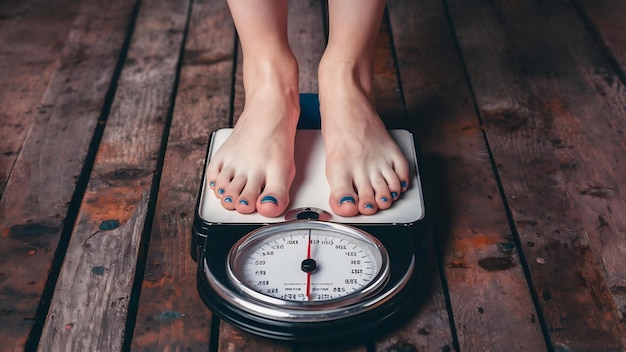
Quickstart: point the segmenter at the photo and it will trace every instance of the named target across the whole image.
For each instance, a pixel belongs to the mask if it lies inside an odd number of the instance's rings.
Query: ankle
[[[285,53],[281,53],[269,55],[261,55],[251,60],[244,60],[243,69],[243,80],[245,89],[254,88],[258,85],[265,84],[276,84],[287,87],[294,87],[297,92],[299,76],[299,70],[297,61],[294,55],[290,52]]]
[[[356,88],[363,91],[367,96],[371,96],[372,92],[373,68],[367,60],[363,59],[354,60],[346,58],[336,57],[329,55],[324,55],[318,67],[318,78],[320,89],[320,95],[324,95],[327,93],[334,95],[338,93],[350,91]]]
[[[299,109],[298,72],[298,67],[297,62],[292,55],[277,55],[269,58],[256,59],[252,62],[248,62],[244,63],[243,77],[245,96],[245,110],[253,112],[253,115],[257,115],[259,111],[272,110],[270,114],[287,118],[295,125],[299,116],[300,108]]]

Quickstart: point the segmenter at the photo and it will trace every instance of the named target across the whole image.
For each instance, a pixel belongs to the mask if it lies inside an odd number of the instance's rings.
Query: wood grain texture
[[[439,1],[397,1],[390,4],[390,15],[410,125],[417,132],[424,157],[423,168],[426,195],[441,253],[453,317],[460,349],[464,351],[514,350],[525,351],[537,351],[546,349],[537,316],[508,222],[486,146],[472,102],[472,98],[457,52],[453,34],[449,28],[443,3]],[[435,327],[422,328],[422,334],[437,332]],[[420,336],[420,330],[413,330],[414,335]],[[445,341],[445,335],[438,339]]]
[[[381,23],[375,46],[373,88],[376,101],[376,105],[377,111],[383,120],[387,129],[400,128],[407,128],[407,119],[403,107],[402,96],[400,90],[398,72],[396,67],[395,54],[390,31],[387,11]]]
[[[205,351],[209,348],[211,317],[210,311],[202,302],[196,288],[197,263],[190,256],[192,226],[210,133],[214,129],[229,126],[235,45],[235,30],[225,1],[194,1],[185,46],[173,118],[171,125],[153,224],[132,346],[134,351],[180,350],[193,351]]]
[[[391,331],[356,339],[344,345],[290,345],[256,337],[223,322],[212,332],[212,316],[196,293],[196,263],[189,257],[191,226],[210,130],[231,125],[243,109],[241,58],[225,0],[144,0],[112,107],[105,100],[133,13],[134,2],[108,1],[33,0],[0,3],[0,264],[0,350],[24,350],[39,334],[41,315],[52,298],[39,350],[102,350],[341,351],[557,350],[626,350],[626,249],[625,190],[626,106],[624,35],[626,12],[623,2],[604,0],[389,0],[388,18],[377,37],[374,86],[378,110],[389,127],[407,127],[417,135],[422,149],[421,165],[427,212],[433,222],[434,236],[422,239],[431,253],[428,279],[408,318],[399,321]],[[289,38],[300,63],[300,92],[317,93],[317,65],[324,48],[324,3],[316,0],[290,2]],[[99,148],[83,203],[77,204],[87,180],[76,181],[93,163],[93,139],[101,114],[112,108]],[[55,255],[66,256],[53,298],[46,294],[57,274]],[[136,270],[144,274],[141,295],[132,291]],[[183,30],[190,20],[185,44]]]
[[[62,351],[71,350],[120,350],[123,343],[129,301],[138,258],[138,250],[145,225],[151,194],[152,184],[161,152],[162,140],[170,106],[177,65],[187,18],[188,2],[184,0],[166,2],[154,1],[142,1],[126,61],[118,83],[118,87],[85,195],[82,202],[55,290],[39,346],[40,350]]]
[[[2,273],[0,292],[1,301],[0,330],[5,347],[11,349],[22,349],[33,324],[63,227],[76,182],[85,161],[88,147],[101,112],[125,35],[133,4],[121,1],[94,1],[77,5],[77,13],[65,42],[54,43],[63,47],[54,72],[48,81],[39,82],[45,86],[45,93],[32,108],[36,113],[33,119],[33,124],[23,142],[0,203],[0,266]],[[31,73],[36,77],[51,74],[44,71]],[[39,87],[32,94],[39,94]],[[47,57],[40,57],[43,63]]]
[[[288,23],[288,35],[290,45],[297,59],[299,68],[299,89],[300,93],[318,93],[318,79],[317,70],[319,62],[325,47],[324,15],[324,9],[320,0],[289,0]]]
[[[613,68],[621,81],[622,85],[626,84],[626,30],[626,6],[623,2],[599,0],[593,1],[582,0],[577,2],[585,13],[584,18],[588,20],[593,28],[595,33],[600,36],[595,40],[598,40],[606,47],[612,60],[615,60]],[[616,300],[621,314],[622,320],[626,318],[626,290],[623,277],[614,281],[609,287],[613,296]],[[622,90],[617,90],[610,94],[608,99],[612,102],[602,105],[611,105],[604,108],[615,111],[615,116],[624,116],[626,109],[624,106],[623,87]],[[616,256],[610,258],[612,270],[609,271],[609,275],[620,266],[620,258]],[[618,78],[611,78],[605,81],[608,86],[614,87],[612,80]],[[602,88],[595,93],[602,95],[605,94]],[[623,130],[618,128],[617,132],[623,135]],[[610,129],[617,127],[610,123]],[[598,79],[595,73],[595,79]]]
[[[220,321],[218,352],[223,352],[261,351],[276,352],[283,352],[290,351],[293,349],[287,344],[278,342],[259,337],[255,335],[245,332],[223,321]]]
[[[0,9],[0,79],[2,83],[0,87],[0,145],[0,198],[1,198],[12,169],[22,148],[24,142],[38,112],[39,105],[54,72],[58,67],[64,45],[77,13],[80,3],[63,0],[58,0],[47,3],[42,1],[5,3]]]
[[[606,48],[610,56],[615,60],[620,72],[622,80],[626,79],[625,75],[626,71],[626,3],[620,1],[604,0],[573,0],[582,13],[583,18],[587,23],[588,27],[591,28],[591,32],[597,36],[595,39]]]
[[[420,296],[414,298],[415,303],[410,315],[395,325],[392,331],[378,336],[375,345],[376,350],[381,351],[413,350],[426,351],[436,351],[452,347],[452,337],[445,304],[445,299],[434,254],[423,264],[429,266]],[[398,71],[394,55],[403,54],[402,47],[392,46],[396,39],[397,35],[392,36],[393,32],[400,30],[403,34],[414,35],[412,31],[405,32],[402,24],[410,18],[410,14],[401,12],[408,10],[403,8],[406,4],[399,1],[388,3],[387,16],[383,19],[376,44],[376,52],[374,64],[374,88],[378,112],[388,128],[402,128],[413,130],[403,108],[403,100],[398,79]],[[426,253],[435,253],[432,238],[425,239]],[[414,94],[404,96],[410,99],[415,98]],[[408,70],[404,73],[412,74],[416,72]],[[413,76],[407,76],[408,80],[413,80]],[[431,211],[427,203],[427,212]],[[409,10],[413,4],[408,4]]]
[[[452,16],[494,157],[528,265],[553,348],[561,350],[623,350],[626,346],[624,311],[625,269],[624,264],[626,224],[623,216],[626,204],[620,192],[626,186],[621,165],[625,165],[624,110],[625,90],[569,2],[495,1],[492,6],[486,1],[449,1]]]
[[[368,351],[368,346],[364,346],[362,341],[368,339],[370,334],[363,334],[369,336],[363,336],[356,341],[349,339],[345,339],[335,342],[331,344],[327,343],[317,344],[300,344],[294,347],[294,352],[364,352]]]

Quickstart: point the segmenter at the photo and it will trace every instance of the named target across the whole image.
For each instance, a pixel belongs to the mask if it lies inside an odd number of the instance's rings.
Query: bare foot
[[[295,176],[294,149],[294,142],[299,112],[298,79],[297,66],[295,59],[286,64],[271,63],[252,68],[244,68],[244,84],[246,92],[245,107],[232,133],[212,158],[207,169],[207,179],[217,198],[221,199],[221,203],[224,208],[246,214],[256,211],[265,216],[274,217],[281,215],[285,210],[289,202],[289,189]]]
[[[371,76],[369,68],[361,69],[356,63],[346,62],[335,62],[323,58],[319,68],[320,100],[320,108],[326,157],[326,174],[331,190],[329,202],[332,210],[339,216],[370,215],[375,213],[380,209],[387,209],[408,186],[409,174],[408,164],[402,152],[390,136],[375,109],[371,89]]]

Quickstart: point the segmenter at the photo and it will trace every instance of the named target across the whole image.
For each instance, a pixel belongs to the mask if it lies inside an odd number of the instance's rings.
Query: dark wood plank
[[[427,276],[423,291],[423,297],[415,297],[415,311],[400,324],[396,324],[394,330],[381,336],[377,336],[376,349],[384,351],[403,350],[436,351],[452,347],[452,337],[445,304],[445,298],[434,259],[431,255],[430,265],[434,268]],[[410,130],[411,127],[403,109],[403,102],[394,54],[401,54],[401,48],[391,46],[396,36],[392,37],[392,31],[401,30],[404,35],[415,35],[412,31],[404,32],[405,28],[399,28],[397,23],[406,20],[403,16],[408,14],[398,15],[397,11],[404,11],[402,2],[397,1],[388,4],[386,16],[383,20],[376,43],[376,55],[374,63],[374,88],[378,112],[388,128],[405,128]],[[433,243],[431,239],[428,252],[434,253]],[[427,206],[427,213],[431,210]]]
[[[206,351],[209,345],[211,318],[210,311],[202,302],[196,288],[196,264],[189,255],[191,246],[191,230],[210,132],[215,129],[229,125],[235,46],[235,32],[231,17],[225,1],[194,1],[185,47],[173,118],[171,125],[151,235],[149,248],[132,346],[132,350],[197,350]]]
[[[589,26],[592,33],[596,35],[596,39],[608,50],[609,54],[618,66],[622,81],[626,80],[626,3],[620,1],[604,0],[574,0],[574,2]]]
[[[376,101],[376,107],[378,112],[388,129],[399,128],[407,128],[407,119],[403,107],[403,103],[399,85],[398,76],[394,54],[394,49],[391,43],[392,39],[389,26],[388,15],[386,12],[381,24],[375,47],[374,68],[373,88]]]
[[[593,1],[583,0],[576,1],[586,14],[585,18],[589,21],[588,25],[593,26],[592,30],[599,35],[599,39],[609,52],[609,54],[617,67],[614,68],[623,85],[626,83],[626,30],[626,3],[615,1],[597,0]],[[612,281],[615,283],[610,285],[611,292],[616,300],[623,320],[626,316],[626,282],[622,277]],[[617,269],[620,264],[619,258],[613,258],[612,268]],[[622,108],[620,111],[619,105],[614,107],[617,113],[621,112],[622,117],[626,109]],[[626,252],[622,249],[622,255]],[[610,269],[609,274],[614,271]],[[609,81],[607,84],[611,85]]]
[[[48,3],[43,1],[23,2],[7,2],[0,5],[0,78],[2,82],[0,86],[0,144],[0,198],[3,193],[11,171],[16,161],[28,133],[31,128],[53,73],[58,67],[64,45],[77,13],[80,3],[66,0],[56,0]]]
[[[335,342],[331,344],[326,343],[316,344],[301,344],[295,347],[294,350],[296,352],[363,352],[368,351],[367,347],[363,346],[363,342],[371,338],[370,334],[364,334],[364,336],[356,338],[355,340],[351,340],[345,339],[343,341]]]
[[[490,162],[487,149],[472,102],[472,96],[467,84],[443,3],[439,1],[399,1],[390,3],[389,9],[406,105],[411,127],[418,135],[423,154],[424,186],[437,241],[440,247],[452,313],[460,350],[545,350],[541,330],[520,262]],[[415,322],[407,328],[405,340],[425,349],[437,349],[447,344],[450,348],[452,343],[444,313],[443,298],[439,298],[424,322]],[[435,291],[432,300],[443,293]]]
[[[324,11],[321,0],[289,0],[288,23],[288,34],[290,45],[298,61],[299,69],[299,93],[318,93],[318,77],[317,72],[319,61],[325,48]]]
[[[238,352],[249,351],[257,351],[282,352],[291,351],[292,349],[289,345],[258,337],[258,336],[245,332],[223,321],[220,321],[218,352],[229,352],[234,351]]]
[[[92,1],[79,5],[76,19],[73,24],[66,43],[56,43],[63,46],[62,55],[51,79],[42,83],[47,87],[40,104],[31,106],[36,112],[33,124],[12,170],[10,178],[0,203],[0,252],[2,312],[0,316],[0,333],[3,337],[3,347],[10,349],[22,349],[33,324],[50,269],[74,190],[76,180],[81,172],[90,142],[97,124],[126,33],[133,4],[126,1]]]
[[[623,110],[626,91],[569,2],[499,1],[449,1],[452,16],[494,157],[527,262],[553,347],[560,350],[622,350],[626,348],[626,330],[623,321],[626,269],[623,264],[626,204],[619,191],[626,188],[623,167],[626,163]]]
[[[140,244],[151,199],[152,184],[160,156],[164,130],[167,121],[189,4],[186,0],[166,2],[154,1],[142,1],[125,65],[120,77],[114,101],[98,151],[88,186],[81,205],[52,300],[40,343],[41,349],[62,351],[71,350],[118,350],[122,348],[129,304]]]

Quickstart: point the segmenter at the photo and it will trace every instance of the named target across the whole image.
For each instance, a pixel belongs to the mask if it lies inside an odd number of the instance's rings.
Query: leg
[[[299,114],[298,75],[297,62],[287,42],[287,0],[229,0],[229,5],[243,49],[243,76],[245,95],[244,109],[231,135],[213,157],[207,169],[207,180],[224,207],[244,214],[256,211],[265,216],[275,217],[283,213],[289,202],[289,189],[295,175],[295,166],[293,153],[296,128]]]
[[[379,209],[387,209],[403,190],[408,187],[409,169],[405,157],[389,135],[375,108],[372,87],[374,46],[385,4],[385,0],[329,0],[329,42],[319,66],[320,108],[322,119],[322,130],[326,151],[326,174],[331,188],[330,207],[337,215],[350,216],[360,214],[373,214]]]

